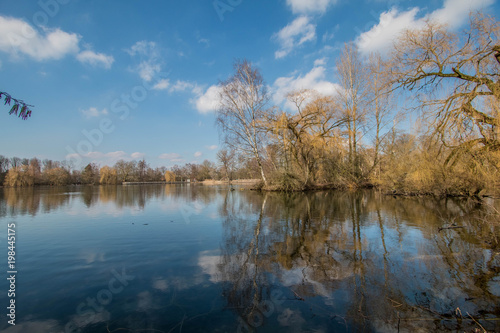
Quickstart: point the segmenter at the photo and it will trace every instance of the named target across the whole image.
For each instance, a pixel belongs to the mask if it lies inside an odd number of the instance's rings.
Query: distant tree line
[[[259,178],[255,160],[238,159],[233,152],[222,150],[218,154],[219,164],[206,160],[199,164],[189,163],[181,166],[175,165],[169,169],[165,167],[152,168],[144,159],[139,161],[130,161],[120,160],[112,166],[100,166],[94,163],[89,163],[80,170],[75,169],[65,161],[61,162],[47,159],[43,160],[36,158],[24,158],[14,157],[10,158],[0,155],[0,184],[12,187],[22,187],[38,185],[50,185],[55,186],[59,185],[80,184],[121,184],[125,182],[182,182],[191,181],[247,179]]]

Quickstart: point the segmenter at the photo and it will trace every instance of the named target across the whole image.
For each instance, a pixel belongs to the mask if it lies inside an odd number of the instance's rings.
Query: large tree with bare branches
[[[453,149],[447,161],[456,160],[464,155],[488,157],[500,151],[499,111],[500,101],[500,25],[494,18],[480,14],[470,14],[470,24],[466,30],[458,33],[450,32],[447,27],[432,21],[427,21],[422,28],[405,31],[396,42],[389,66],[389,70],[397,87],[404,88],[416,93],[419,108],[430,111],[432,134],[437,135],[445,146]]]
[[[234,62],[234,74],[227,80],[220,83],[219,106],[217,112],[217,124],[223,135],[226,145],[237,150],[250,158],[255,158],[258,165],[262,180],[267,187],[267,179],[264,171],[263,162],[263,149],[265,138],[265,121],[268,110],[269,95],[262,76],[259,70],[253,67],[251,63],[246,60]]]

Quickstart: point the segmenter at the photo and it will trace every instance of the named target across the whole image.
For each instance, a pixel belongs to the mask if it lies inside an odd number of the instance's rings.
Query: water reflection
[[[500,268],[498,245],[494,238],[499,232],[498,226],[474,222],[485,215],[483,207],[472,201],[421,199],[400,199],[382,196],[374,192],[343,193],[333,192],[288,195],[245,193],[245,200],[230,193],[221,208],[221,213],[224,217],[224,239],[221,258],[215,263],[217,279],[225,282],[224,293],[228,303],[242,320],[241,329],[256,328],[267,325],[277,325],[298,331],[314,330],[319,331],[351,330],[356,331],[414,331],[465,330],[479,327],[470,316],[481,322],[486,329],[498,329],[499,300],[498,283]],[[440,230],[445,221],[453,221],[464,228]],[[281,293],[283,302],[276,303],[271,297],[273,291]]]
[[[217,193],[221,193],[221,189],[214,187],[198,185],[168,186],[158,185],[151,185],[147,186],[82,186],[27,188],[0,188],[0,217],[23,215],[30,215],[35,216],[40,213],[48,213],[59,208],[71,205],[72,200],[81,200],[87,209],[99,204],[111,204],[118,210],[125,208],[137,208],[143,210],[149,201],[154,200],[182,199],[186,202],[200,202],[206,205],[217,200]]]
[[[500,331],[500,286],[499,224],[488,205],[499,205],[498,201],[485,201],[427,198],[395,198],[373,191],[296,193],[292,194],[262,193],[246,190],[231,191],[228,187],[154,185],[150,186],[100,186],[23,189],[0,189],[0,217],[34,217],[48,215],[41,223],[22,223],[23,242],[20,247],[24,262],[23,278],[27,280],[18,298],[30,307],[19,319],[19,325],[6,331],[62,331],[67,322],[76,322],[83,332],[114,330],[195,331],[356,332],[472,331],[482,326],[488,331]],[[113,295],[113,301],[89,324],[76,314],[78,304],[106,287],[113,267],[125,267],[136,277],[122,294]],[[54,288],[37,288],[38,281],[49,281]],[[53,299],[59,307],[46,307],[46,299]],[[82,210],[90,214],[94,220],[83,218]]]
[[[67,192],[67,188],[61,187],[47,188],[43,191],[30,187],[32,188],[5,188],[0,191],[0,217],[22,215],[30,215],[34,216],[40,212],[47,213],[61,206],[68,204],[71,196],[63,194]]]

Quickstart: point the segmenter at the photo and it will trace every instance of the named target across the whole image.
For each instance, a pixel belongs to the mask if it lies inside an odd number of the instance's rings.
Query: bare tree
[[[0,155],[0,173],[7,172],[9,168],[10,164],[10,162],[8,158],[2,155]]]
[[[358,133],[365,115],[368,90],[367,85],[367,80],[368,76],[366,67],[363,63],[356,46],[352,43],[346,43],[342,51],[340,59],[337,61],[338,79],[342,89],[338,94],[339,101],[344,110],[346,120],[347,128],[349,151],[349,160],[353,170],[355,178],[360,178],[360,171],[358,151]]]
[[[223,172],[230,183],[233,179],[233,174],[235,166],[235,152],[232,150],[222,149],[224,150],[220,150],[217,154],[217,157],[220,162],[222,165]]]
[[[132,180],[136,166],[136,162],[134,161],[129,161],[119,160],[119,161],[115,163],[114,168],[116,170],[119,183],[120,182],[127,182]]]
[[[147,168],[149,167],[144,158],[137,163],[137,168],[139,181],[143,182],[145,177]]]
[[[368,89],[368,99],[369,103],[367,112],[373,127],[375,135],[374,142],[374,150],[373,163],[369,173],[371,173],[379,164],[382,136],[382,131],[388,122],[392,122],[394,118],[389,118],[388,116],[394,103],[391,88],[390,75],[386,74],[385,64],[379,53],[370,55],[368,66],[370,82]]]
[[[15,168],[22,165],[21,160],[22,162],[22,159],[18,157],[12,157],[10,160],[10,164],[12,168]]]
[[[250,62],[244,60],[238,61],[234,64],[234,75],[220,84],[219,107],[217,111],[217,124],[224,136],[224,140],[227,145],[241,152],[249,158],[253,157],[257,162],[263,183],[267,186],[267,180],[263,166],[263,149],[265,138],[265,121],[268,110],[269,95],[263,79],[258,69],[253,68]]]
[[[474,156],[483,155],[500,151],[500,119],[499,115],[500,95],[500,25],[494,18],[477,13],[471,15],[469,28],[462,33],[452,33],[443,26],[429,20],[423,28],[407,31],[397,40],[389,68],[397,87],[407,89],[416,93],[419,108],[429,110],[433,133],[439,137],[444,145],[454,150],[447,160],[457,159],[465,153]]]

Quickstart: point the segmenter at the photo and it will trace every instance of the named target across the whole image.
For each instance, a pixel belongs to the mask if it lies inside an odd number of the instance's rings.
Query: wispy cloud
[[[158,81],[153,87],[154,90],[167,90],[170,85],[170,81],[167,79],[162,79]]]
[[[155,42],[143,40],[137,42],[132,46],[128,49],[124,50],[132,57],[136,57],[139,59],[140,63],[133,69],[144,81],[149,82],[162,70],[160,54],[159,48]]]
[[[287,5],[291,8],[292,12],[296,14],[319,13],[325,13],[329,6],[336,4],[339,0],[287,0]]]
[[[108,110],[105,108],[101,110],[99,110],[95,107],[90,107],[90,108],[82,110],[79,111],[86,117],[88,118],[97,117],[98,117],[102,115],[106,115],[108,114]]]
[[[159,159],[167,160],[171,162],[183,162],[182,156],[180,154],[176,153],[166,153],[159,155]]]
[[[137,42],[132,46],[128,49],[124,50],[131,56],[140,55],[147,57],[157,56],[157,46],[155,42],[143,40]]]
[[[195,152],[193,156],[196,158],[200,157],[204,154],[202,152],[198,151],[196,152]]]
[[[280,49],[275,52],[275,58],[278,59],[285,57],[296,48],[304,44],[304,43],[314,41],[316,38],[316,25],[310,23],[310,18],[306,16],[300,16],[283,28],[277,33],[274,34],[272,38],[277,41],[280,45]]]
[[[87,51],[80,52],[77,56],[77,60],[81,62],[82,63],[87,63],[92,66],[98,67],[102,67],[106,69],[110,69],[115,59],[111,56],[106,55],[102,53],[97,53],[90,50],[85,50]]]
[[[142,159],[146,155],[140,152],[136,152],[129,154],[123,151],[119,151],[109,152],[106,153],[97,151],[95,151],[82,155],[68,154],[65,159],[78,158],[83,158],[90,162],[102,165],[106,165],[111,166],[120,160],[130,161]]]
[[[139,152],[135,152],[131,154],[131,158],[135,160],[139,160],[143,159],[146,155],[147,154]]]

